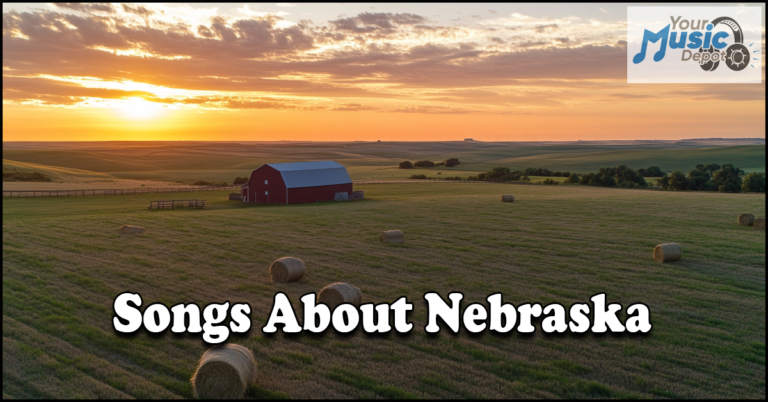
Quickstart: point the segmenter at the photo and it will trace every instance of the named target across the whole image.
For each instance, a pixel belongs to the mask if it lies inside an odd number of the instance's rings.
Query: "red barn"
[[[292,204],[309,203],[323,201],[347,200],[353,189],[352,182],[344,166],[334,161],[315,161],[311,162],[277,163],[265,164],[253,171],[248,182],[241,187],[242,202],[273,204]]]

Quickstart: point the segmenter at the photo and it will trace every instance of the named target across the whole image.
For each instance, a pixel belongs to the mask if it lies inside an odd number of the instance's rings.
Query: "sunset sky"
[[[104,3],[59,3],[20,5],[3,3],[3,141],[190,140],[274,141],[279,140],[342,141],[353,140],[413,141],[474,139],[491,141],[595,140],[602,139],[669,139],[715,137],[765,137],[765,66],[762,60],[763,84],[626,84],[626,4],[537,5],[513,4],[226,4],[160,5]]]

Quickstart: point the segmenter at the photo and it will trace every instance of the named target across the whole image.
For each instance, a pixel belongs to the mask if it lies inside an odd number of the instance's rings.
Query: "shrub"
[[[427,179],[427,176],[423,174],[415,174],[410,177],[410,179]]]
[[[575,173],[571,173],[567,178],[565,181],[566,184],[575,184],[579,183],[580,179],[579,175]]]
[[[409,161],[404,161],[399,163],[399,168],[404,169],[411,169],[413,168],[413,164]]]
[[[460,164],[460,161],[456,158],[448,158],[444,163],[446,167],[453,167]]]
[[[3,171],[3,182],[15,182],[19,181],[26,182],[50,182],[53,180],[48,176],[38,172],[24,172],[13,170],[11,171]]]
[[[559,185],[559,182],[550,178],[543,180],[542,184],[547,185]]]
[[[421,160],[423,161],[418,161],[413,164],[413,167],[418,168],[427,168],[434,167],[435,165],[435,163],[431,161],[427,160]]]
[[[211,182],[202,180],[198,180],[193,183],[193,185],[206,186],[229,186],[229,183],[223,182]]]
[[[742,187],[742,192],[749,192],[766,193],[766,177],[764,173],[753,172],[746,175],[743,180]]]

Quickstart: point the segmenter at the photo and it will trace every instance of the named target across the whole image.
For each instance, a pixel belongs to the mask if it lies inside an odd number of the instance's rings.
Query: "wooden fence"
[[[189,199],[187,200],[162,200],[150,201],[150,205],[148,209],[163,209],[188,208],[204,208],[205,200]]]
[[[190,192],[206,191],[229,190],[235,188],[240,189],[241,185],[233,185],[231,186],[209,186],[152,188],[152,187],[128,189],[98,189],[76,190],[7,190],[3,190],[3,197],[57,197],[90,196],[129,195],[156,193],[167,193]]]

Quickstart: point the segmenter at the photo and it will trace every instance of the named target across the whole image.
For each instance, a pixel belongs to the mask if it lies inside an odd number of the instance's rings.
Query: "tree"
[[[565,181],[566,184],[575,184],[579,183],[580,179],[579,175],[575,173],[571,173],[567,178]]]
[[[435,165],[435,163],[431,161],[427,160],[421,160],[423,161],[418,161],[413,164],[413,167],[418,168],[427,168],[434,167]]]
[[[685,174],[679,171],[673,171],[669,177],[669,187],[675,190],[681,191],[689,189],[689,181]]]
[[[460,163],[459,159],[455,158],[449,158],[444,162],[446,167],[453,167],[460,164]]]
[[[618,185],[624,187],[634,188],[637,187],[645,187],[647,184],[643,176],[638,173],[625,165],[620,165],[614,169],[614,176]]]
[[[236,177],[233,183],[235,185],[240,184],[244,184],[248,182],[250,178],[246,177]]]
[[[595,176],[595,174],[593,173],[588,173],[581,176],[579,183],[583,185],[589,185],[592,180]]]
[[[743,180],[742,187],[742,192],[749,192],[766,193],[766,178],[765,173],[752,172],[746,175]]]
[[[742,185],[742,179],[740,175],[744,173],[741,169],[733,166],[733,164],[724,164],[720,169],[713,173],[713,182],[717,185],[720,192],[737,193],[741,191]]]
[[[698,191],[712,191],[717,189],[717,186],[710,180],[710,176],[708,172],[703,169],[703,165],[698,165],[696,169],[690,171],[688,175],[689,183],[688,182],[689,190]],[[702,166],[700,170],[698,166]]]
[[[706,170],[704,165],[702,164],[697,164],[695,167],[695,169],[700,171],[704,171]]]
[[[710,175],[713,175],[715,171],[719,170],[720,169],[720,165],[718,164],[708,164],[704,166],[704,170],[708,172],[709,172]]]
[[[657,183],[660,188],[664,189],[668,189],[669,187],[670,179],[668,175],[664,174],[661,178],[657,179]]]
[[[664,176],[664,174],[658,166],[651,166],[649,167],[644,169],[642,168],[638,170],[638,174],[639,173],[644,177],[660,177]]]
[[[404,169],[411,169],[413,168],[413,164],[409,161],[404,161],[399,163],[399,168]]]

